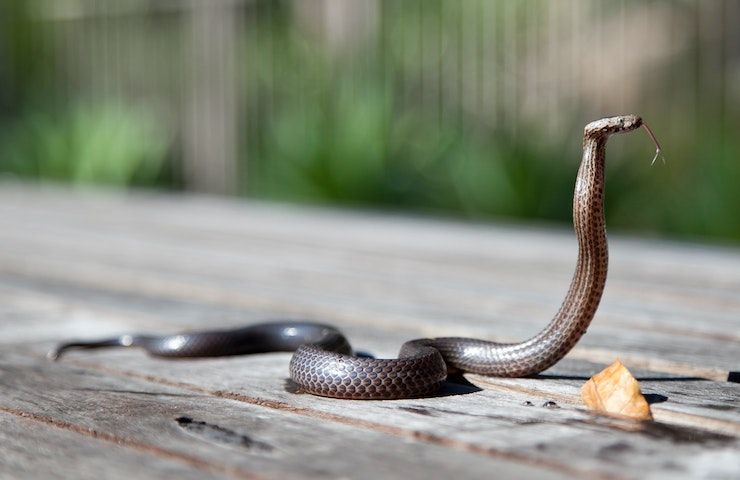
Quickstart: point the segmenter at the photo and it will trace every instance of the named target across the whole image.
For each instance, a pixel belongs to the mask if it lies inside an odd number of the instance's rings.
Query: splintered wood
[[[649,404],[641,392],[639,384],[629,371],[620,361],[618,359],[608,367],[590,378],[581,389],[581,396],[584,402],[590,409],[603,413],[623,416],[641,420],[652,420],[653,418]]]

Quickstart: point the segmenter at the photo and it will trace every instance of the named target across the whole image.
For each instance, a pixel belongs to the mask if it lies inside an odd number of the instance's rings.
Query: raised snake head
[[[594,121],[586,125],[584,131],[584,136],[590,138],[607,137],[616,133],[624,133],[629,132],[638,128],[643,124],[641,117],[634,115],[622,115],[613,117],[605,118]]]

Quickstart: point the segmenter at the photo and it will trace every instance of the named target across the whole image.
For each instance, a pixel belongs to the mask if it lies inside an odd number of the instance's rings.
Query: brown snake
[[[656,158],[660,148],[651,132],[637,115],[624,115],[590,122],[584,129],[583,156],[576,181],[573,202],[573,221],[579,247],[577,263],[570,287],[560,308],[552,320],[540,333],[522,343],[497,343],[484,340],[454,337],[412,340],[402,346],[398,359],[377,359],[352,356],[349,344],[341,333],[332,327],[313,323],[299,322],[265,323],[234,330],[193,332],[167,336],[126,335],[96,342],[79,342],[62,344],[49,355],[56,360],[66,349],[116,346],[141,346],[152,355],[166,357],[194,357],[231,355],[283,350],[296,350],[290,363],[290,377],[305,391],[322,396],[357,399],[388,399],[426,396],[437,391],[446,378],[448,369],[504,377],[519,377],[537,374],[555,364],[567,354],[586,331],[600,303],[607,275],[608,254],[603,205],[605,156],[605,146],[610,135],[632,131],[644,125],[657,147]]]

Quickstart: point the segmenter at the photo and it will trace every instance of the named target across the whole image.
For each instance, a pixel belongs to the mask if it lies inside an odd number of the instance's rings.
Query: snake
[[[415,339],[404,343],[396,359],[380,359],[354,354],[346,337],[335,327],[314,322],[282,321],[263,323],[236,329],[186,332],[172,335],[125,335],[98,341],[81,341],[62,343],[49,353],[50,359],[59,359],[66,350],[119,346],[143,348],[154,357],[181,358],[225,356],[280,351],[294,352],[289,365],[290,378],[302,391],[319,396],[348,399],[400,399],[434,395],[446,380],[449,372],[463,372],[502,377],[524,377],[536,375],[557,363],[573,348],[589,327],[602,298],[608,271],[608,250],[604,214],[605,150],[610,135],[629,132],[644,126],[656,145],[656,156],[661,150],[651,131],[638,115],[621,115],[591,122],[584,127],[583,154],[576,179],[573,198],[573,223],[578,245],[578,254],[574,273],[562,304],[548,325],[530,339],[517,343],[501,343],[479,339],[452,337]]]

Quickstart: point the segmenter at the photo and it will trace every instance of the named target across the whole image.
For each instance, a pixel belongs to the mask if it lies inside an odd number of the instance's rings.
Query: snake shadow
[[[483,389],[471,383],[464,377],[462,373],[450,373],[440,389],[436,394],[430,396],[430,398],[446,397],[451,396],[464,395],[483,391]]]

